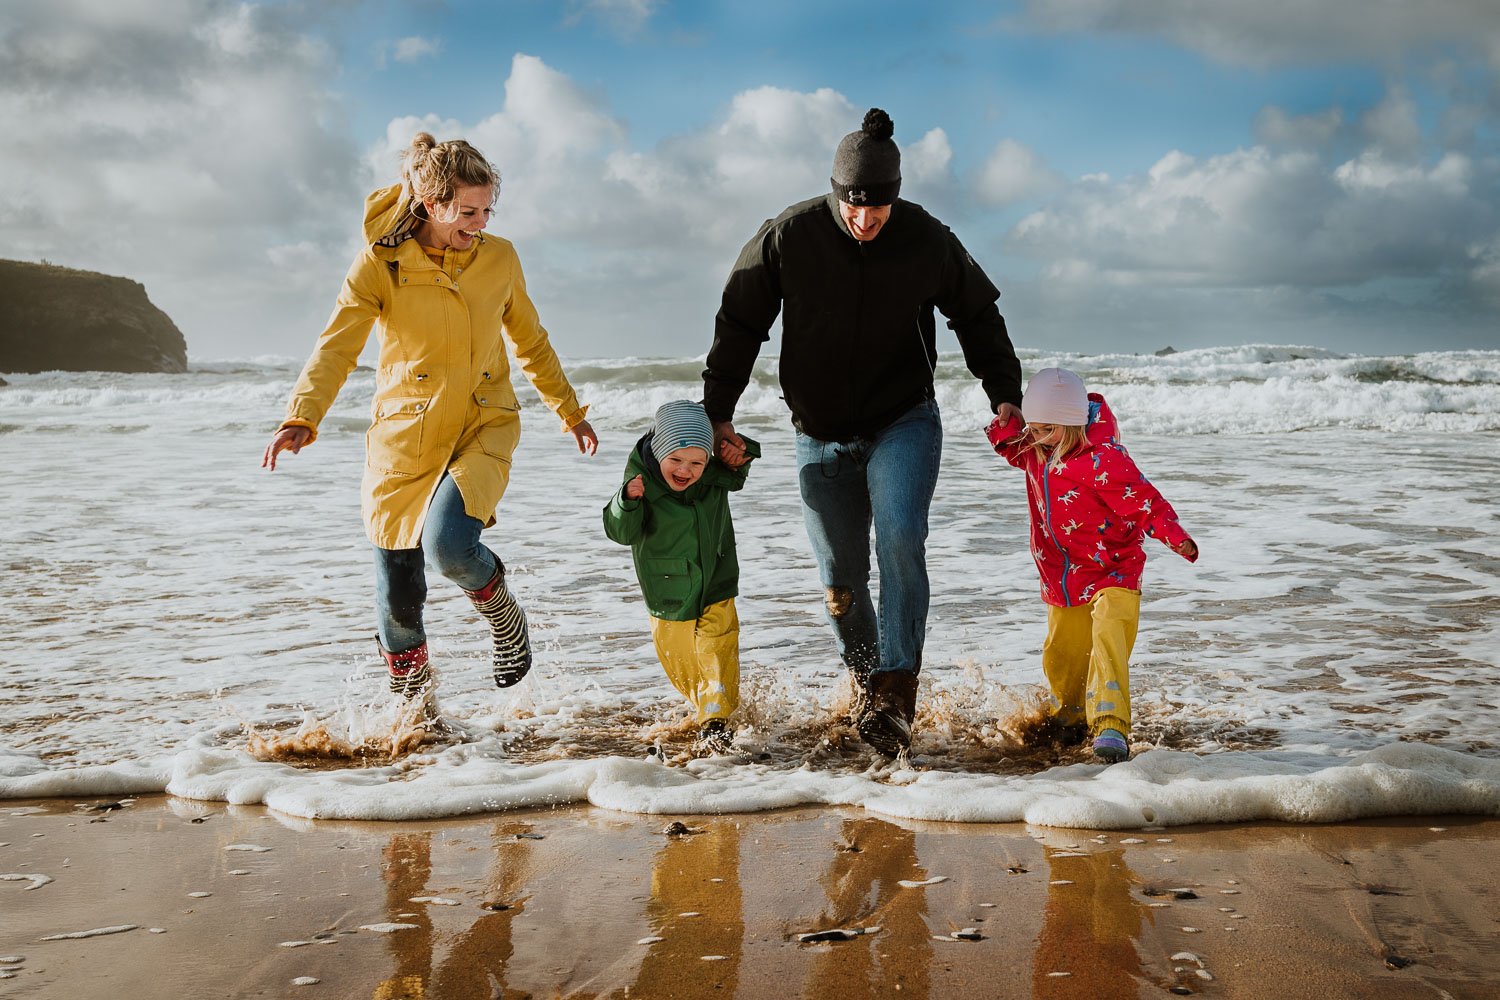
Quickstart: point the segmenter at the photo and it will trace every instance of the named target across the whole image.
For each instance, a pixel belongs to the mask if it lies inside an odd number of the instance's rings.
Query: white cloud
[[[1293,115],[1276,106],[1267,106],[1257,116],[1254,123],[1256,137],[1261,144],[1275,148],[1316,149],[1328,146],[1339,133],[1344,123],[1342,110],[1333,107],[1319,114]]]
[[[1063,181],[1030,147],[1010,139],[1000,141],[988,156],[975,181],[976,194],[982,202],[994,206],[1004,206],[1032,199],[1057,189]]]
[[[345,266],[346,215],[332,208],[359,199],[356,152],[335,123],[343,116],[327,88],[335,70],[329,51],[287,23],[278,9],[205,0],[131,0],[106,4],[69,0],[21,0],[6,5],[0,25],[0,116],[7,124],[8,140],[0,146],[0,188],[6,192],[0,215],[0,256],[48,260],[136,278],[185,331],[193,354],[264,353],[254,339],[263,328],[307,321],[311,305],[287,289],[295,284],[259,247],[308,242],[331,251],[316,283],[332,289]],[[311,316],[326,316],[326,301]]]
[[[1258,146],[1200,160],[1176,151],[1165,156],[1144,176],[1078,183],[1049,206],[1026,217],[1009,236],[1012,249],[1038,262],[1047,281],[1089,295],[1091,286],[1197,289],[1287,289],[1309,294],[1376,290],[1393,282],[1422,282],[1435,297],[1442,288],[1475,283],[1490,259],[1473,247],[1494,245],[1500,224],[1493,207],[1500,182],[1493,163],[1482,166],[1463,154],[1447,153],[1428,164],[1391,156],[1376,144],[1352,159],[1337,164],[1305,151],[1277,152]]]
[[[1487,54],[1492,66],[1500,68],[1500,5],[1491,0],[1332,0],[1261,0],[1251,3],[1206,3],[1201,0],[1025,0],[1022,25],[1055,32],[1097,32],[1160,36],[1224,62],[1251,65],[1304,61],[1321,63],[1336,59],[1397,59],[1410,52],[1437,46],[1474,47]]]
[[[1414,155],[1421,151],[1424,139],[1418,117],[1417,105],[1405,88],[1397,86],[1390,89],[1382,102],[1363,115],[1362,126],[1370,141],[1388,154],[1401,156]]]
[[[951,167],[953,154],[947,134],[943,128],[932,128],[918,141],[902,149],[902,167],[903,183],[927,187],[946,185],[951,182]]]
[[[644,29],[654,13],[662,4],[662,0],[573,0],[573,8],[565,22],[574,25],[585,18],[595,18],[616,34],[625,37],[636,35]]]
[[[394,44],[392,52],[394,59],[399,62],[410,63],[429,57],[437,55],[442,49],[441,40],[419,36],[409,36],[398,40]]]

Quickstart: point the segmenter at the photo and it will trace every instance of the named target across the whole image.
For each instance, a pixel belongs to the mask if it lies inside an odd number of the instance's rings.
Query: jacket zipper
[[[1058,542],[1052,522],[1053,509],[1047,463],[1044,459],[1041,470],[1046,513],[1045,526],[1047,534],[1052,543],[1062,557],[1063,563],[1063,570],[1059,585],[1066,606],[1070,607],[1074,606],[1067,589],[1067,577],[1070,566],[1070,562],[1068,554],[1064,547]]]

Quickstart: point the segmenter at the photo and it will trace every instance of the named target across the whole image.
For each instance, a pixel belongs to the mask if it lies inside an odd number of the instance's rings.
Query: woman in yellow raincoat
[[[431,681],[422,612],[426,596],[424,552],[444,576],[461,586],[492,630],[494,680],[502,688],[518,682],[532,666],[526,618],[506,587],[504,564],[480,539],[508,485],[512,455],[520,436],[519,405],[511,385],[507,340],[528,379],[586,455],[595,453],[598,443],[529,300],[517,255],[509,241],[484,233],[499,189],[499,171],[463,139],[440,143],[420,132],[403,155],[400,184],[374,191],[366,200],[365,245],[348,271],[332,315],[291,394],[285,417],[263,455],[263,466],[274,471],[278,453],[308,445],[375,328],[379,330],[379,355],[371,426],[367,433],[362,509],[367,534],[375,549],[379,638],[393,693],[408,697],[422,693]]]

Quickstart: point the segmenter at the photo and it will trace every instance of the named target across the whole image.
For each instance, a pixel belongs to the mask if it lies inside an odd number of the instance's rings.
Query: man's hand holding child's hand
[[[624,490],[624,494],[627,499],[640,499],[644,494],[644,489],[643,476],[639,474],[625,484]]]

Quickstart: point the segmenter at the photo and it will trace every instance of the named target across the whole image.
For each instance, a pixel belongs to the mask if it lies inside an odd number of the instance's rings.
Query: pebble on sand
[[[947,876],[938,875],[925,880],[899,880],[898,884],[903,887],[912,888],[928,886],[938,884],[948,880]]]
[[[308,976],[294,978],[290,984],[297,986],[305,986],[318,984],[322,981],[317,978]]]
[[[97,928],[83,931],[51,935],[40,938],[41,941],[50,941],[80,939],[126,932],[137,929],[140,925],[126,924]]]
[[[194,891],[187,894],[190,898],[207,898],[212,896],[212,892],[202,891]]]
[[[409,929],[419,929],[420,925],[408,923],[385,922],[359,926],[359,930],[371,931],[371,932],[387,934]]]
[[[34,890],[54,881],[52,877],[38,873],[5,873],[0,875],[0,881],[27,881],[31,882],[24,891]]]
[[[849,940],[857,937],[875,934],[881,929],[880,925],[861,928],[838,928],[799,933],[797,939],[799,943],[817,943],[831,941]]]
[[[420,896],[410,898],[410,902],[426,903],[434,905],[451,906],[458,906],[462,905],[461,901],[439,896]]]
[[[657,943],[666,940],[662,937],[656,936],[649,936],[639,940],[637,943],[643,945],[647,945]]]
[[[254,853],[265,853],[273,850],[271,848],[253,844],[243,843],[227,845],[224,849],[226,851],[249,852]]]
[[[9,956],[0,956],[0,965],[18,964],[24,961],[24,956],[18,955],[11,955]]]

